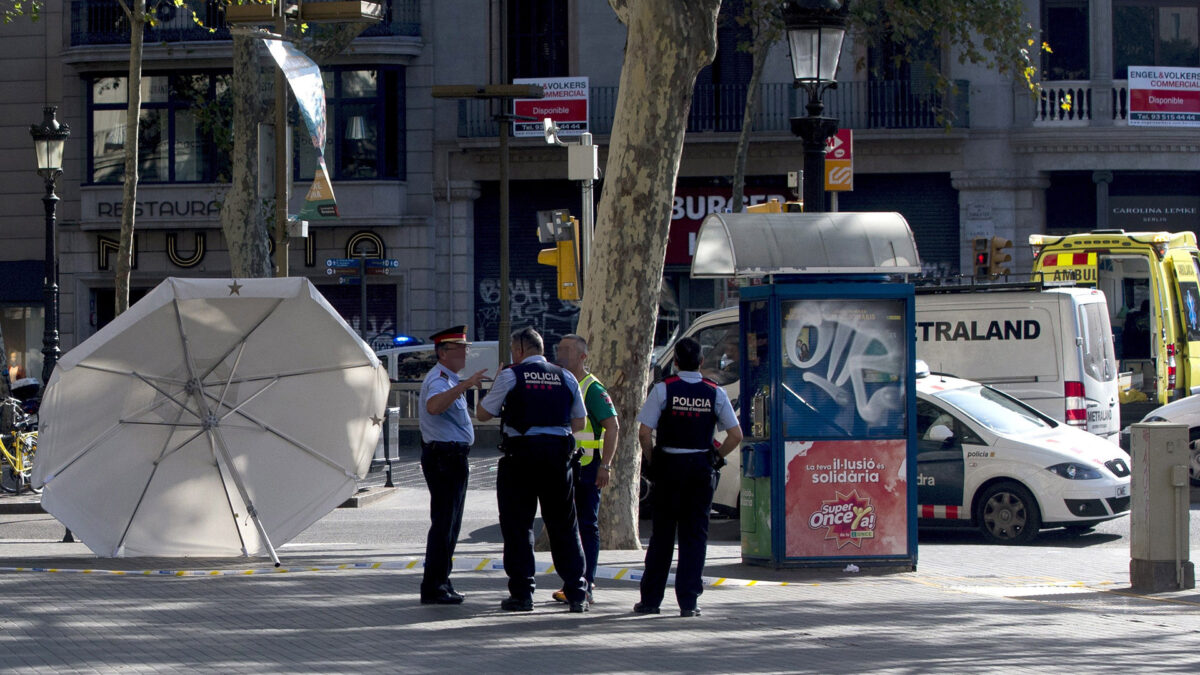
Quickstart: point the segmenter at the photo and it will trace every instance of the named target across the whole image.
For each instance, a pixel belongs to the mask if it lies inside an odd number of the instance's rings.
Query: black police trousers
[[[583,602],[586,598],[586,582],[584,578],[584,560],[574,503],[572,472],[570,466],[574,450],[574,438],[568,436],[534,435],[505,438],[505,454],[499,461],[496,484],[500,526],[503,539],[503,559],[510,595],[518,599],[531,598],[535,589],[534,520],[539,503],[550,542],[553,564],[563,582],[563,588],[569,602]]]
[[[642,605],[657,608],[663,599],[677,537],[679,546],[678,563],[675,578],[675,592],[680,610],[696,609],[698,598],[703,591],[702,574],[705,561],[710,512],[717,476],[707,452],[672,454],[656,449],[651,459],[651,477],[653,481],[651,496],[653,510],[652,531],[645,559],[644,571],[640,586]]]
[[[427,537],[424,572],[421,587],[422,597],[434,597],[453,590],[449,580],[453,556],[461,525],[469,473],[468,456],[469,446],[461,443],[434,442],[422,444],[421,467],[430,492],[430,514],[431,524]]]

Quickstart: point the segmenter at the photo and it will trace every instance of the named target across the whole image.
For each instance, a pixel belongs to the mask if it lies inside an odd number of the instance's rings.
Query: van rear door
[[[1175,288],[1173,293],[1179,318],[1177,322],[1178,332],[1175,341],[1181,344],[1183,353],[1176,356],[1176,389],[1185,389],[1185,395],[1189,393],[1191,388],[1200,385],[1200,265],[1195,254],[1188,251],[1176,250],[1169,252]]]
[[[1095,291],[1085,296],[1077,296],[1076,313],[1079,326],[1079,354],[1082,365],[1081,382],[1085,406],[1086,430],[1094,434],[1115,441],[1120,425],[1118,370],[1114,350],[1108,310],[1102,293]],[[1072,406],[1071,378],[1065,383],[1068,409]]]

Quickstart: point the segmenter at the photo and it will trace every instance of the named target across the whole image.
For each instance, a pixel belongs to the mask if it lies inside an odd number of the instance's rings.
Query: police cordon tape
[[[292,573],[361,570],[408,570],[423,568],[423,557],[404,560],[368,563],[364,562],[333,565],[243,569],[185,570],[158,569],[154,570],[120,570],[88,568],[16,567],[0,567],[0,572],[30,572],[127,576],[165,576],[188,577],[242,576]],[[749,587],[755,586],[820,585],[815,583],[798,584],[789,582],[767,581],[705,576],[701,578],[705,586]],[[504,571],[502,560],[497,558],[454,557],[453,568],[457,570],[484,571]],[[607,566],[597,566],[595,578],[602,579],[640,581],[644,572],[638,568]],[[536,561],[536,572],[541,575],[554,573],[553,563]],[[675,577],[673,573],[668,576],[668,585],[673,585]]]

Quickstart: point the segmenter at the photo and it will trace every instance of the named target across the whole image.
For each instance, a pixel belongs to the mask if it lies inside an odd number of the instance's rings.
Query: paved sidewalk
[[[256,573],[196,576],[85,574],[66,572],[0,572],[0,668],[30,672],[149,672],[191,670],[230,672],[802,672],[835,673],[888,672],[1195,672],[1200,669],[1200,593],[1192,591],[1145,596],[1128,592],[1128,548],[1108,534],[1023,547],[992,547],[957,536],[923,537],[917,572],[882,576],[838,571],[772,570],[741,564],[735,521],[715,521],[706,574],[718,578],[788,581],[789,585],[710,585],[701,599],[702,618],[678,618],[669,590],[660,616],[636,616],[629,611],[639,595],[634,581],[601,579],[591,613],[573,616],[549,598],[558,577],[540,575],[536,611],[511,615],[497,608],[506,591],[501,571],[462,569],[454,574],[456,588],[469,597],[462,607],[420,606],[418,561],[423,552],[423,490],[401,487],[395,495],[363,509],[339,509],[279,551],[287,568],[379,563],[383,568],[277,573],[263,560],[96,559],[82,544],[58,544],[61,530],[49,516],[0,516],[0,567],[125,570],[197,570]],[[458,561],[472,566],[499,557],[500,547],[494,524],[494,494],[472,489]],[[641,552],[603,551],[601,565],[640,571]],[[15,539],[5,535],[19,524],[46,534]]]

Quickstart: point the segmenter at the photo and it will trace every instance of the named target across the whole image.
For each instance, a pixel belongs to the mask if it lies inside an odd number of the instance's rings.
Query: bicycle
[[[19,400],[9,398],[1,405],[12,409],[13,428],[11,433],[0,433],[0,491],[12,494],[19,494],[27,490],[33,493],[40,493],[41,489],[35,489],[32,484],[33,462],[36,454],[38,435],[35,424],[23,411]]]

